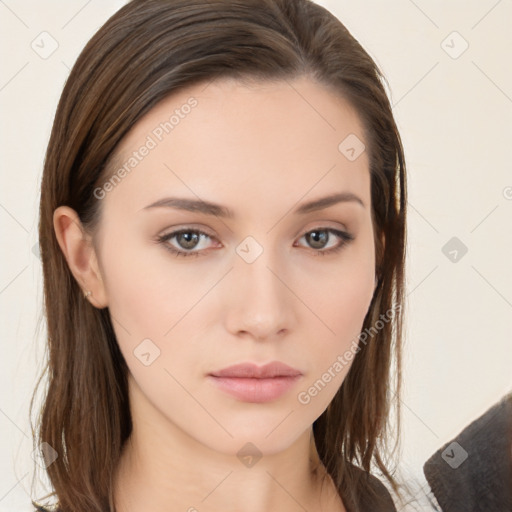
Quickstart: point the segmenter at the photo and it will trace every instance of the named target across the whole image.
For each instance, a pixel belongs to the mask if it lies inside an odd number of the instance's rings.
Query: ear
[[[53,219],[53,223],[58,243],[64,255],[71,272],[84,292],[90,291],[92,293],[85,300],[89,300],[94,306],[100,309],[107,307],[108,303],[106,290],[99,267],[97,256],[91,241],[90,236],[86,235],[78,215],[72,208],[65,206],[60,206],[54,212]]]

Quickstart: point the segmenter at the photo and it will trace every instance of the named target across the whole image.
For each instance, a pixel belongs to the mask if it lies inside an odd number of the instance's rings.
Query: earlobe
[[[78,215],[71,207],[61,206],[54,211],[53,224],[57,240],[71,272],[79,285],[86,300],[96,307],[101,309],[108,306],[105,287],[100,273],[94,248],[89,237],[85,233]]]

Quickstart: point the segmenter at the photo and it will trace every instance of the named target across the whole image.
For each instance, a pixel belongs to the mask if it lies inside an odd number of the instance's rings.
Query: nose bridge
[[[231,303],[228,310],[228,329],[235,333],[243,331],[250,333],[255,337],[260,338],[270,337],[285,329],[291,329],[293,301],[293,294],[285,287],[286,276],[281,275],[283,266],[278,262],[278,256],[275,251],[264,247],[251,237],[247,237],[236,249],[237,254],[232,275],[233,281],[231,285]]]

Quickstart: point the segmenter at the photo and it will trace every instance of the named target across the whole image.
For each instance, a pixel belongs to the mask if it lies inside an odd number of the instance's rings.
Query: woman
[[[307,0],[189,0],[132,1],[110,18],[85,47],[72,70],[59,102],[46,157],[41,192],[39,233],[43,267],[49,354],[49,385],[36,435],[61,512],[90,511],[236,510],[395,511],[391,496],[375,471],[398,493],[398,484],[392,476],[388,413],[399,395],[405,249],[406,179],[403,149],[378,67],[340,22],[325,9]]]

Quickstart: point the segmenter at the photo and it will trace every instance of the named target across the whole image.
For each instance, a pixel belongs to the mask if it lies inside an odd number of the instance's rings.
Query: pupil
[[[327,241],[327,233],[324,231],[320,231],[313,231],[308,234],[311,245],[316,248],[322,248]],[[180,241],[180,245],[181,245],[185,248],[190,249],[194,248],[198,241],[198,234],[191,232],[187,232],[179,235],[181,241],[184,238],[184,244]]]
[[[180,236],[180,240],[184,238],[185,239],[185,243],[180,243],[183,247],[189,249],[194,248],[194,247],[197,243],[198,234],[197,233],[187,232],[188,233],[183,233],[178,236]]]
[[[314,240],[313,241],[311,245],[315,248],[321,248],[326,243],[327,233],[324,231],[312,231],[309,235],[310,239]],[[315,247],[315,243],[319,242],[320,240],[320,245]]]

